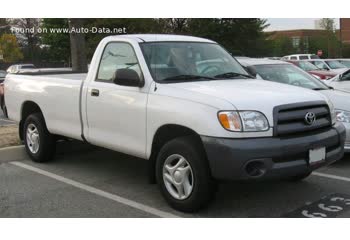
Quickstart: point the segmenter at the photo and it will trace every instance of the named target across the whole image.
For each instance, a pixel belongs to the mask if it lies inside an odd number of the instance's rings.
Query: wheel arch
[[[195,131],[192,129],[182,125],[174,124],[167,124],[160,126],[155,133],[153,137],[151,148],[151,153],[149,159],[149,179],[150,183],[156,183],[155,171],[155,167],[158,154],[160,150],[164,144],[175,138],[189,136],[193,136],[200,144],[204,148],[202,141],[199,134]]]
[[[28,116],[34,113],[39,113],[43,114],[42,110],[41,109],[38,104],[32,101],[25,101],[22,105],[21,109],[19,127],[19,136],[22,141],[23,139],[23,131],[22,131],[24,124],[25,121]]]

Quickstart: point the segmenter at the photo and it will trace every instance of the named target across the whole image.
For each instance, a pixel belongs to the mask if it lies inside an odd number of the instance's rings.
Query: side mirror
[[[139,77],[138,73],[134,70],[125,68],[125,69],[117,69],[112,79],[115,84],[123,86],[138,87],[143,87],[144,85],[144,80]]]
[[[338,81],[342,81],[343,75],[344,74],[339,74],[338,77]]]
[[[247,66],[246,68],[247,72],[255,78],[256,78],[257,74],[257,72],[254,66]]]

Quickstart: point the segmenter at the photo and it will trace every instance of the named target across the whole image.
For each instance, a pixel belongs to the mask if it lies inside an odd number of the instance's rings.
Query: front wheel
[[[52,159],[54,155],[55,151],[55,140],[53,135],[47,130],[43,115],[40,113],[35,113],[28,116],[25,121],[23,129],[23,137],[26,151],[31,159],[35,162],[46,162]]]
[[[171,206],[176,209],[185,212],[194,212],[208,205],[214,195],[215,183],[211,176],[209,166],[204,151],[196,139],[192,137],[182,137],[170,141],[163,146],[160,151],[157,158],[156,169],[157,181],[164,197]]]

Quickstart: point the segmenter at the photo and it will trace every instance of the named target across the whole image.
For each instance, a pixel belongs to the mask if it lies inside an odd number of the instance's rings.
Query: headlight
[[[262,113],[254,111],[222,111],[218,113],[218,117],[221,124],[226,130],[233,131],[242,131],[249,132],[262,131],[266,131],[269,129],[269,125],[268,121],[264,115]]]
[[[338,110],[335,110],[336,116],[336,120],[340,122],[349,123],[350,123],[350,112],[341,110],[336,109]]]

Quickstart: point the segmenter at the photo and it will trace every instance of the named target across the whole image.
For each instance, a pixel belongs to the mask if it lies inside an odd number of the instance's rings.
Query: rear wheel
[[[192,137],[182,137],[170,141],[162,147],[158,155],[156,166],[157,181],[164,197],[171,206],[176,209],[185,212],[194,212],[208,205],[211,199],[213,198],[215,189],[215,183],[211,176],[210,171],[204,151],[201,147],[197,140]]]
[[[25,121],[23,129],[23,137],[26,150],[31,159],[35,162],[46,162],[52,159],[54,155],[55,151],[55,139],[53,135],[48,132],[42,113],[35,113],[28,116]]]

